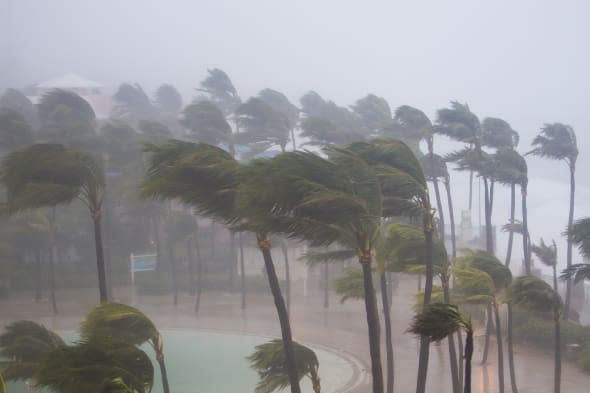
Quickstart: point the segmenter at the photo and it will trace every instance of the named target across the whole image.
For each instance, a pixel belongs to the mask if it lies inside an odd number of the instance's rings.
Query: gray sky
[[[453,99],[469,103],[472,110],[481,117],[491,116],[505,118],[521,135],[520,151],[528,150],[532,138],[544,122],[561,122],[572,125],[577,133],[581,150],[580,169],[590,160],[585,156],[590,145],[586,130],[590,123],[588,106],[590,102],[590,23],[590,2],[582,0],[510,0],[478,1],[474,0],[390,1],[300,0],[290,2],[275,0],[158,1],[138,0],[0,0],[0,87],[17,87],[73,72],[115,88],[120,82],[139,82],[150,92],[162,82],[172,83],[189,99],[208,68],[219,67],[229,74],[242,97],[247,97],[266,87],[284,91],[295,103],[310,88],[342,105],[347,105],[370,92],[385,97],[393,108],[403,104],[419,107],[430,115]],[[539,160],[531,159],[531,186],[543,196],[531,203],[532,222],[547,230],[536,236],[558,237],[567,219],[567,171],[563,163],[539,164]],[[579,214],[590,215],[589,190],[582,186],[578,190]],[[500,209],[498,221],[505,222],[506,213]],[[559,185],[545,182],[548,173]],[[579,176],[579,182],[586,183],[585,176]]]

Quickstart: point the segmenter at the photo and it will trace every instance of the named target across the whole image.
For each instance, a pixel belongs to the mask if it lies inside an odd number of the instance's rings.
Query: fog
[[[71,72],[103,84],[107,93],[114,93],[121,83],[139,83],[151,97],[161,83],[169,83],[178,89],[187,105],[197,94],[195,90],[211,68],[220,68],[229,75],[243,101],[267,87],[283,92],[296,106],[303,94],[312,90],[344,107],[371,93],[385,98],[393,109],[406,104],[423,110],[434,122],[437,110],[455,100],[466,104],[479,118],[496,117],[506,120],[520,134],[519,153],[531,151],[531,141],[545,122],[570,124],[576,132],[579,151],[575,218],[590,216],[590,182],[585,170],[590,164],[589,110],[590,96],[590,2],[583,0],[498,0],[494,1],[448,0],[388,1],[308,0],[288,1],[266,0],[239,1],[235,0],[196,1],[114,0],[91,1],[69,0],[0,0],[0,94],[4,88],[22,88]],[[559,266],[565,267],[566,241],[562,234],[568,222],[569,175],[566,163],[527,157],[529,172],[529,226],[533,244],[541,238],[557,241]],[[509,220],[509,188],[496,185],[493,221],[497,228],[497,257],[503,261],[508,236],[498,229]],[[450,171],[457,222],[467,206],[468,174]],[[483,225],[483,187],[475,180],[473,223]],[[437,136],[435,144],[439,155],[459,149],[462,145]],[[516,236],[513,254],[513,271],[521,264],[520,237]],[[584,262],[575,250],[573,263]],[[549,275],[550,269],[536,265]]]

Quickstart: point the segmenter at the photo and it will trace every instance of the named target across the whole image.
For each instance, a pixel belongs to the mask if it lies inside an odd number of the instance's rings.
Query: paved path
[[[133,303],[147,314],[162,329],[172,328],[191,329],[217,329],[269,336],[280,336],[279,327],[271,297],[265,294],[250,294],[246,311],[240,309],[240,295],[217,292],[205,292],[202,297],[201,309],[198,315],[194,314],[192,296],[180,296],[180,304],[174,308],[171,296],[136,296],[132,300],[129,289],[115,288],[115,300]],[[323,308],[323,296],[319,293],[304,295],[294,294],[291,312],[293,335],[296,340],[312,344],[320,344],[355,358],[358,366],[353,377],[360,378],[349,393],[371,393],[370,382],[367,330],[363,302],[351,301],[341,305],[333,295],[329,309]],[[98,296],[97,289],[78,290],[62,290],[58,292],[59,316],[52,316],[50,304],[46,301],[34,303],[28,293],[0,303],[2,325],[14,320],[29,319],[38,321],[53,329],[76,329],[84,314],[96,304]],[[416,289],[415,279],[406,276],[394,293],[393,299],[392,321],[394,332],[395,370],[395,393],[410,393],[415,391],[418,343],[411,335],[405,333],[411,316],[412,294]],[[553,361],[550,354],[517,347],[515,355],[518,385],[520,393],[549,393],[553,391]],[[491,344],[488,365],[480,366],[483,339],[476,337],[473,370],[473,393],[498,393],[497,384],[495,342]],[[427,391],[433,393],[451,393],[447,345],[443,343],[431,346]],[[578,370],[574,364],[564,363],[562,381],[562,393],[586,393],[590,384],[590,376]],[[506,357],[505,392],[511,392]]]

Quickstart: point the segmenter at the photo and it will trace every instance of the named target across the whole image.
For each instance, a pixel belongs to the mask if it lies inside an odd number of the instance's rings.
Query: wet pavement
[[[246,310],[241,310],[240,293],[203,292],[199,314],[194,314],[194,296],[180,295],[178,307],[172,305],[172,296],[131,296],[131,288],[115,288],[114,295],[115,300],[133,304],[151,317],[160,329],[203,329],[220,330],[265,336],[281,336],[271,294],[248,294]],[[363,302],[351,301],[341,304],[336,296],[331,294],[329,308],[323,308],[323,293],[308,290],[305,297],[294,284],[291,313],[293,335],[295,340],[330,350],[350,360],[355,370],[348,381],[342,381],[346,388],[338,392],[363,393],[371,391],[367,330]],[[2,325],[21,319],[35,320],[54,330],[76,330],[84,315],[98,302],[98,291],[94,289],[76,289],[72,290],[60,290],[57,295],[60,312],[58,316],[52,316],[50,303],[46,300],[39,303],[34,302],[30,293],[22,293],[8,300],[0,301]],[[416,290],[416,279],[409,276],[402,278],[398,287],[393,294],[392,318],[395,366],[395,393],[415,392],[418,352],[418,341],[411,335],[405,332],[412,316],[413,294]],[[534,350],[528,347],[515,346],[516,378],[520,393],[548,393],[553,391],[553,359],[551,353]],[[477,393],[498,393],[497,365],[495,348],[496,344],[492,339],[487,365],[480,365],[484,338],[477,332],[475,342],[472,392]],[[451,393],[451,385],[447,342],[431,345],[427,389],[431,393]],[[565,393],[587,392],[590,385],[590,375],[580,371],[574,363],[564,361],[561,391]],[[505,345],[505,392],[511,392],[506,345]]]

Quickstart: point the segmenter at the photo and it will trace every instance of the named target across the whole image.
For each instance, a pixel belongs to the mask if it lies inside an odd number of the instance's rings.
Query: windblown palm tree
[[[152,154],[148,170],[140,189],[142,197],[165,199],[178,199],[194,208],[199,213],[226,223],[240,230],[248,230],[256,233],[258,246],[263,255],[266,270],[279,319],[286,358],[287,370],[292,393],[300,392],[293,351],[291,330],[286,307],[281,292],[270,250],[271,246],[269,234],[272,230],[268,222],[268,212],[250,208],[246,202],[244,209],[236,195],[244,180],[249,180],[249,184],[253,189],[262,194],[268,191],[264,183],[255,184],[251,182],[264,176],[267,172],[257,172],[256,167],[246,171],[230,154],[219,148],[208,145],[172,140],[162,146],[148,145],[145,149]]]
[[[164,358],[163,343],[163,338],[153,323],[147,316],[137,309],[128,305],[114,302],[107,302],[99,305],[92,310],[86,317],[81,326],[80,330],[82,337],[91,342],[95,339],[99,342],[103,337],[132,345],[139,346],[148,342],[154,351],[160,368],[164,393],[170,392]]]
[[[153,121],[158,118],[158,110],[152,103],[149,97],[139,84],[132,85],[127,83],[123,83],[119,87],[117,91],[113,96],[115,104],[112,117],[125,120],[131,124],[136,125],[142,120]]]
[[[391,108],[386,100],[373,94],[368,94],[368,95],[358,100],[350,107],[359,118],[364,128],[366,128],[368,136],[374,136],[379,135],[382,129],[392,124],[393,121]]]
[[[269,393],[286,388],[289,384],[289,379],[286,367],[285,355],[283,343],[279,338],[266,343],[257,345],[254,352],[247,357],[251,367],[258,373],[260,380],[255,389],[255,393]],[[320,378],[318,373],[319,363],[314,351],[307,347],[299,343],[293,342],[293,347],[297,371],[299,380],[308,377],[312,384],[313,392],[318,393],[321,391]]]
[[[570,193],[568,223],[568,229],[572,227],[574,214],[575,180],[575,175],[576,163],[578,155],[576,136],[572,127],[559,123],[546,124],[542,127],[540,132],[534,139],[532,143],[533,149],[527,153],[543,158],[547,158],[553,160],[563,161],[568,165],[570,177]],[[569,316],[572,286],[571,280],[567,280],[565,302],[563,313],[563,318],[567,320]],[[573,243],[572,239],[568,235],[567,253],[567,268],[572,267],[572,251]]]
[[[218,145],[223,144],[227,146],[230,154],[235,155],[235,149],[231,127],[227,121],[222,111],[211,101],[197,101],[187,106],[182,112],[180,123],[189,130],[191,139],[194,138],[196,141],[213,145]]]
[[[38,120],[35,108],[30,99],[24,95],[21,91],[8,87],[0,97],[0,108],[4,108],[13,110],[19,113],[32,128],[37,129],[38,125]]]
[[[0,108],[0,156],[13,150],[24,146],[33,143],[33,131],[30,125],[20,113],[14,110],[6,108]]]
[[[561,313],[563,305],[559,294],[553,290],[550,286],[542,280],[533,276],[523,276],[515,279],[507,289],[506,295],[509,302],[516,306],[532,311],[546,313],[552,313],[555,330],[555,356],[554,379],[554,393],[560,393],[561,369],[561,344],[560,323]]]
[[[257,97],[264,102],[283,115],[288,120],[288,126],[293,147],[293,151],[297,149],[295,138],[294,130],[297,125],[299,117],[299,110],[296,106],[292,104],[284,94],[272,89],[267,88],[259,92]]]
[[[89,210],[94,226],[96,256],[100,297],[101,303],[107,300],[107,291],[101,229],[102,206],[105,184],[105,176],[102,166],[90,153],[56,144],[35,144],[13,152],[6,156],[0,167],[0,182],[6,187],[9,197],[8,206],[10,211],[14,212],[23,210],[67,204],[76,199],[82,202]]]
[[[216,68],[207,70],[208,74],[206,78],[200,82],[200,87],[195,89],[205,94],[204,99],[207,99],[211,101],[222,110],[226,117],[227,116],[234,112],[236,108],[240,105],[241,101],[233,84],[230,78],[223,70]]]
[[[543,264],[552,268],[553,274],[553,290],[558,293],[557,280],[557,273],[556,269],[557,265],[557,249],[554,239],[551,244],[545,244],[544,240],[541,237],[539,245],[532,245],[531,249],[536,256]]]
[[[463,329],[467,334],[464,357],[465,358],[464,387],[464,393],[471,393],[471,361],[473,353],[473,328],[470,320],[463,316],[454,305],[442,303],[433,303],[426,306],[421,312],[414,316],[409,331],[417,335],[426,336],[433,341],[439,341],[447,337],[451,337],[453,333],[457,332]]]
[[[161,111],[175,115],[179,113],[183,106],[182,97],[178,91],[175,87],[169,84],[163,84],[159,86],[155,93],[155,104]]]
[[[568,229],[566,233],[575,245],[577,245],[580,253],[586,260],[590,260],[590,218],[586,217],[575,221],[573,225]],[[577,283],[585,279],[590,279],[590,263],[582,263],[580,264],[572,264],[569,268],[564,269],[560,277],[561,279],[572,280]]]

